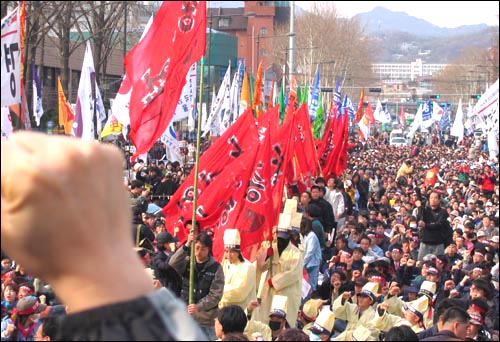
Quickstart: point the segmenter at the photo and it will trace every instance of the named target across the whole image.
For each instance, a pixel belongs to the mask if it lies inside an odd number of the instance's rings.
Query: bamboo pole
[[[199,107],[197,127],[197,138],[195,160],[194,185],[193,203],[192,224],[191,231],[190,233],[194,234],[196,229],[196,211],[197,207],[198,187],[198,182],[199,160],[200,150],[201,128],[202,109],[203,91],[203,76],[205,61],[203,56],[200,65],[200,78],[199,101]],[[195,262],[194,243],[194,239],[191,243],[190,254],[190,263],[189,286],[189,304],[194,304],[194,278]]]

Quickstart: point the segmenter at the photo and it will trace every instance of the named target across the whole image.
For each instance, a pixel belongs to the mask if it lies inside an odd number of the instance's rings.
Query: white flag
[[[499,153],[498,138],[499,134],[498,129],[499,131],[499,121],[498,117],[499,113],[499,104],[497,100],[495,111],[490,115],[489,128],[486,132],[487,132],[487,142],[489,154],[490,159],[498,162],[497,157]]]
[[[439,122],[440,121],[442,116],[444,113],[444,111],[442,107],[440,107],[438,103],[434,101],[433,102],[433,108],[432,117],[435,122]]]
[[[13,132],[13,128],[11,118],[10,111],[8,107],[1,107],[1,139],[5,139],[9,137],[12,133]]]
[[[391,122],[390,115],[387,115],[384,110],[380,101],[380,99],[378,99],[375,111],[374,112],[374,116],[375,120],[381,123],[389,123]]]
[[[495,111],[496,107],[496,103],[498,103],[499,97],[499,80],[497,79],[495,83],[490,87],[486,91],[481,97],[476,104],[473,109],[473,115],[477,115],[481,118],[484,123],[487,116]]]
[[[1,26],[1,106],[5,107],[16,104],[21,103],[21,95],[20,80],[21,76],[20,72],[21,62],[20,22],[19,13],[20,8],[18,7],[1,20]]]
[[[177,161],[182,165],[182,158],[179,145],[175,131],[173,125],[173,119],[167,128],[160,138],[160,141],[166,145],[166,159],[172,162]]]
[[[211,136],[218,136],[219,134],[221,115],[222,110],[225,99],[229,92],[230,88],[230,64],[227,69],[223,80],[216,97],[215,101],[212,102],[212,106],[210,114],[204,127],[203,128],[203,136],[206,136],[210,130]]]
[[[233,124],[237,120],[239,116],[240,99],[241,91],[241,87],[244,74],[244,65],[243,60],[238,60],[238,68],[235,74],[238,77],[234,77],[232,81],[237,83],[231,85],[231,93],[230,98],[231,96],[232,119],[229,126]]]
[[[410,126],[409,129],[408,137],[408,141],[412,141],[414,136],[416,132],[420,127],[422,123],[423,119],[422,118],[423,106],[421,103],[415,115],[415,116],[414,120]]]
[[[33,102],[33,115],[35,119],[37,126],[40,126],[40,120],[44,113],[44,110],[42,104],[42,90],[38,75],[38,70],[37,66],[33,63],[32,65],[33,77],[33,94],[32,98]]]
[[[458,143],[459,143],[463,140],[464,134],[463,114],[462,107],[462,101],[460,98],[458,105],[456,114],[454,122],[450,130],[450,135],[458,137],[457,142]]]
[[[370,125],[369,121],[366,117],[366,115],[363,115],[363,116],[359,122],[358,121],[358,126],[360,130],[365,141],[370,137],[370,128],[369,130]]]
[[[220,128],[220,136],[235,122],[235,116],[237,115],[239,108],[239,95],[240,91],[239,86],[240,71],[238,69],[234,75],[230,88],[226,95],[222,108],[222,114]]]
[[[197,67],[195,62],[190,68],[186,76],[186,82],[183,88],[172,120],[175,122],[188,118],[188,119],[193,116],[196,96],[196,79]]]
[[[95,72],[90,42],[87,41],[86,49],[82,67],[78,90],[78,94],[75,106],[75,117],[73,125],[73,134],[75,137],[79,137],[83,140],[88,141],[94,140],[94,100],[92,92],[92,81],[95,76]]]

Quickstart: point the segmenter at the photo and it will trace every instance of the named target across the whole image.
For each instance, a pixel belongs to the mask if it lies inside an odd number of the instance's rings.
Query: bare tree
[[[18,5],[18,1],[1,1],[0,4],[1,14],[1,18],[3,18],[8,14],[9,14],[11,10],[12,10]]]
[[[47,38],[58,48],[59,52],[61,68],[61,82],[64,89],[68,89],[69,75],[70,75],[69,60],[72,54],[85,40],[81,33],[77,33],[76,39],[71,39],[72,28],[78,27],[80,19],[85,15],[80,10],[80,1],[47,1],[47,11],[41,11],[45,23],[49,28]],[[50,16],[51,12],[55,15]]]
[[[81,1],[78,6],[82,16],[83,23],[76,27],[81,36],[88,34],[93,43],[93,52],[95,64],[97,82],[100,83],[101,75],[106,75],[107,61],[112,51],[119,46],[119,35],[126,7],[126,2],[102,1]]]
[[[356,20],[342,18],[338,15],[334,2],[315,2],[310,11],[304,15],[296,18],[295,25],[295,60],[298,82],[311,84],[317,65],[320,64],[322,86],[334,86],[336,77],[340,77],[342,86],[351,97],[359,95],[358,87],[366,86],[373,79],[371,70],[372,58],[375,51],[371,39],[365,35],[362,27]],[[283,64],[289,53],[288,42],[281,39],[274,39],[273,44],[274,49],[271,54],[274,61]],[[277,28],[277,33],[282,35],[287,33],[290,29],[286,26]]]
[[[491,61],[494,50],[490,49],[470,48],[464,51],[462,55],[451,63],[437,76],[433,79],[434,87],[434,93],[445,95],[447,100],[456,103],[461,98],[463,102],[469,102],[471,96],[483,94],[489,85],[491,85],[498,77],[498,58],[496,65],[492,65]]]

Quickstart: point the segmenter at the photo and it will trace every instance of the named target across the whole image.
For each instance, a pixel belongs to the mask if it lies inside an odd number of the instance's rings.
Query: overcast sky
[[[349,18],[359,13],[368,12],[377,6],[384,7],[392,11],[401,12],[405,12],[411,16],[425,20],[440,27],[454,28],[463,25],[487,24],[491,26],[498,25],[499,1],[455,1],[451,2],[443,1],[333,1],[337,8],[339,15]],[[306,9],[314,2],[311,1],[295,1],[296,5]]]

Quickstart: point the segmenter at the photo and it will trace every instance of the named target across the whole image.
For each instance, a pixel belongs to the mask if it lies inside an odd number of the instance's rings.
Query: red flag
[[[371,124],[375,124],[375,121],[373,109],[371,105],[371,103],[368,103],[365,115],[368,120]]]
[[[274,209],[279,213],[281,211],[285,181],[288,173],[293,171],[290,167],[293,157],[293,139],[294,135],[293,133],[295,125],[295,115],[286,116],[284,124],[279,129],[277,139],[272,145],[272,159],[273,171],[272,175],[273,197],[273,201]],[[276,223],[278,219],[276,216]]]
[[[126,69],[126,77],[132,86],[132,90],[130,102],[130,138],[137,149],[133,159],[149,150],[166,129],[172,118],[184,85],[187,72],[193,63],[202,57],[205,53],[206,29],[206,1],[164,1],[156,15],[150,28],[145,36],[127,55],[124,62]]]
[[[294,139],[294,154],[298,162],[300,173],[304,175],[311,173],[314,177],[318,168],[318,158],[315,146],[308,112],[307,103],[305,103],[300,106],[295,115],[296,121]]]
[[[404,103],[401,108],[400,117],[401,125],[404,127],[406,125],[405,116],[405,112]]]
[[[220,216],[225,218],[225,224],[221,221],[215,232],[214,237],[213,254],[220,261],[224,250],[223,237],[225,229],[230,228],[235,228],[240,231],[241,239],[240,247],[242,253],[245,258],[250,259],[252,250],[268,237],[272,235],[272,228],[278,215],[273,205],[271,179],[272,181],[272,161],[271,152],[272,130],[269,126],[273,124],[268,120],[262,123],[261,128],[267,128],[264,135],[252,167],[252,171],[249,176],[246,182],[242,200],[233,200],[236,204],[234,210],[228,211],[226,215]],[[276,116],[278,113],[278,107],[276,107]]]
[[[265,218],[254,215],[245,220],[246,227],[237,226],[237,222],[245,202],[246,196],[251,196],[256,194],[254,192],[250,193],[248,187],[253,180],[252,175],[257,154],[257,149],[249,149],[243,151],[230,166],[224,168],[218,176],[205,189],[199,196],[197,210],[197,214],[200,225],[203,229],[211,229],[214,233],[214,243],[212,251],[214,256],[217,260],[221,261],[224,250],[223,236],[226,228],[243,228],[247,229],[252,228],[259,229],[259,223],[265,222]],[[242,252],[247,247],[243,235],[240,244]]]
[[[361,120],[361,118],[363,115],[364,96],[364,87],[361,92],[360,99],[358,105],[357,111],[354,122],[357,123]]]
[[[222,136],[214,142],[212,146],[202,155],[199,161],[198,186],[198,198],[208,187],[223,171],[227,167],[232,168],[239,158],[245,152],[250,152],[258,148],[258,135],[252,110],[248,108],[234,124],[230,126]],[[180,242],[186,241],[187,233],[184,229],[183,223],[192,218],[193,200],[194,168],[188,177],[172,197],[168,204],[162,210],[166,218],[166,227],[172,234],[175,227],[180,227],[178,238]],[[205,215],[198,205],[197,220]],[[225,189],[216,189],[212,192],[215,194]]]
[[[348,149],[350,145],[348,141],[348,121],[346,115],[343,121],[343,127],[339,151],[338,156],[335,167],[335,177],[340,177],[346,168],[347,166],[347,155]]]
[[[327,140],[324,141],[324,146],[322,146],[322,150],[318,153],[320,156],[320,164],[322,168],[322,175],[328,175],[331,173],[335,173],[337,160],[342,145],[342,141],[345,129],[346,121],[348,120],[346,114],[339,117],[335,125],[331,125],[328,135]]]

